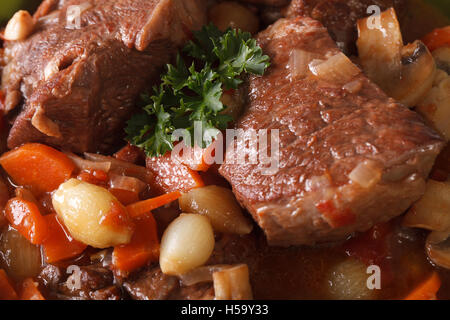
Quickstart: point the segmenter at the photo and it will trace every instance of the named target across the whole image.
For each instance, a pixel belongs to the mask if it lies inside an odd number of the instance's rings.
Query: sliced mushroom
[[[427,229],[431,231],[443,231],[450,230],[450,182],[440,182],[432,180],[429,180],[426,187],[426,191],[423,197],[417,202],[413,206],[406,215],[403,221],[403,224],[408,227]]]
[[[392,85],[390,95],[407,106],[415,106],[423,100],[432,87],[436,66],[433,57],[426,46],[420,41],[416,41],[413,43],[405,46],[402,50],[402,63],[401,78]]]
[[[426,241],[426,246],[425,246],[427,254],[430,260],[437,265],[446,269],[450,269],[450,231],[444,231],[440,232],[435,230],[434,232],[430,233]]]
[[[409,107],[415,106],[423,100],[432,86],[436,67],[433,57],[425,45],[420,40],[405,46],[404,47],[400,27],[394,8],[391,8],[380,15],[379,23],[374,25],[370,21],[371,17],[358,20],[359,38],[357,44],[358,46],[360,62],[366,75],[378,85],[390,96]]]
[[[213,280],[215,295],[215,300],[250,300],[253,298],[252,291],[249,278],[249,270],[247,264],[242,264],[233,267],[218,271],[213,273]]]
[[[450,76],[445,71],[438,69],[435,74],[433,86],[426,96],[424,100],[417,106],[416,111],[423,115],[444,138],[448,141],[450,141]],[[450,68],[450,61],[449,66]]]
[[[401,50],[403,46],[403,41],[399,23],[394,9],[390,9],[381,13],[377,24],[371,23],[370,17],[358,20],[357,24],[359,37],[357,41],[360,63],[364,71],[369,78],[380,86],[385,92],[388,88],[387,83],[391,83],[395,78],[399,78],[401,73]]]

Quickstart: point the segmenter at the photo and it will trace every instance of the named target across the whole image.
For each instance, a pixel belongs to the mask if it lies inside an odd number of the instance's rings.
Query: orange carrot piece
[[[0,300],[18,300],[18,296],[11,282],[6,273],[3,269],[0,269]]]
[[[51,214],[43,217],[46,219],[49,230],[49,236],[45,240],[43,244],[44,252],[47,263],[53,263],[58,261],[75,257],[79,255],[86,249],[87,245],[84,244],[73,239],[65,228],[58,220],[56,214]]]
[[[34,143],[29,143],[6,153],[0,158],[0,164],[17,185],[30,187],[37,197],[46,192],[50,192],[58,188],[59,185],[71,177],[75,167],[72,161],[64,154],[52,148],[45,145]]]
[[[441,281],[439,276],[437,272],[433,272],[431,276],[410,293],[404,300],[436,300],[436,296],[441,286]]]
[[[154,174],[153,181],[151,188],[153,190],[159,195],[176,191],[187,192],[191,189],[204,186],[203,181],[199,173],[189,168],[185,165],[176,160],[172,160],[170,152],[165,155],[158,157],[147,158],[146,164],[148,169]]]
[[[49,231],[47,223],[36,204],[30,201],[16,197],[9,200],[5,208],[5,215],[10,224],[21,234],[33,244],[41,245],[47,236]]]
[[[163,206],[178,199],[182,195],[178,190],[174,192],[168,193],[157,197],[145,200],[131,204],[126,207],[130,217],[135,218],[139,217],[155,209]]]
[[[116,270],[120,273],[127,273],[136,270],[151,261],[158,261],[159,255],[159,242],[157,234],[157,228],[156,223],[151,213],[147,213],[147,215],[135,220],[136,228],[129,244],[117,246],[114,249],[112,257],[112,262],[115,270]]]
[[[45,300],[38,288],[38,283],[34,282],[32,278],[26,278],[22,283],[20,294],[20,300]]]
[[[441,47],[448,46],[450,46],[450,26],[445,27],[437,29],[434,30],[430,33],[425,36],[422,40],[427,47],[428,47],[430,51],[433,51]]]

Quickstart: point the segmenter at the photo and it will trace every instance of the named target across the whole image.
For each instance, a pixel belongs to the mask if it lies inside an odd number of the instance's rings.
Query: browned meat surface
[[[431,129],[425,126],[420,116],[389,98],[359,71],[348,80],[349,87],[335,80],[315,77],[310,73],[305,77],[293,77],[288,66],[293,49],[308,51],[324,61],[340,52],[324,27],[317,21],[308,18],[282,19],[258,35],[258,40],[266,54],[271,57],[271,66],[264,76],[250,78],[250,103],[248,109],[236,126],[240,129],[278,129],[280,140],[280,160],[278,173],[264,176],[261,171],[263,164],[239,164],[225,163],[219,171],[231,184],[238,200],[246,207],[265,232],[271,245],[296,245],[344,239],[356,231],[364,231],[379,222],[388,220],[402,213],[423,194],[426,180],[434,160],[443,145],[441,138]],[[368,162],[374,180],[366,185],[351,180],[349,176],[357,167]],[[243,142],[236,145],[238,151],[247,147]]]
[[[240,1],[252,4],[261,5],[278,7],[287,5],[288,3],[289,5],[290,0],[240,0]]]
[[[356,52],[356,48],[355,43],[357,39],[357,31],[356,24],[357,20],[368,15],[367,10],[369,6],[376,5],[383,11],[393,6],[401,17],[404,14],[406,6],[406,0],[293,0],[290,5],[287,12],[287,17],[309,16],[323,23],[332,37],[346,53],[352,53]]]
[[[211,283],[202,283],[186,287],[181,285],[179,279],[176,277],[163,274],[159,267],[154,266],[137,273],[134,277],[124,282],[124,287],[132,299],[141,300],[209,300],[214,298],[214,292]]]
[[[115,285],[113,273],[107,268],[99,265],[81,266],[72,270],[68,273],[65,268],[61,268],[53,265],[47,265],[41,272],[39,276],[39,282],[49,291],[48,296],[55,299],[72,300],[118,300],[122,298],[122,293],[121,288]]]
[[[191,30],[199,29],[205,21],[204,5],[202,0],[120,0],[116,1],[96,0],[45,0],[34,16],[39,19],[34,33],[25,41],[5,42],[6,66],[3,71],[2,88],[6,94],[6,107],[8,111],[16,108],[12,114],[13,125],[8,138],[8,146],[12,148],[26,142],[41,142],[70,149],[77,152],[104,150],[121,135],[124,122],[128,119],[134,107],[136,98],[143,88],[159,78],[161,67],[168,62],[175,50],[189,38]],[[66,12],[71,5],[80,5],[81,19],[80,28],[67,29]]]

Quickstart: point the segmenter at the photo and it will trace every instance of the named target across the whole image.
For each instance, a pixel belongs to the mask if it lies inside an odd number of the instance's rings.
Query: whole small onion
[[[213,229],[207,217],[196,214],[182,214],[170,224],[164,233],[161,241],[160,252],[160,265],[161,269],[165,274],[178,275],[185,273],[206,263],[212,253],[215,243]]]

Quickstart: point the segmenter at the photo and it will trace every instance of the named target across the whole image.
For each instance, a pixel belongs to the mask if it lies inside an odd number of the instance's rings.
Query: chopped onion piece
[[[153,181],[153,175],[151,171],[144,167],[140,166],[127,162],[116,159],[115,158],[98,154],[88,153],[84,153],[86,159],[97,162],[111,162],[111,172],[122,175],[134,177],[139,179],[143,181],[148,184],[151,184]]]
[[[369,188],[376,184],[380,181],[382,175],[382,171],[375,162],[370,160],[367,160],[362,163],[358,164],[356,168],[349,174],[349,178],[354,182],[358,184],[364,188]]]
[[[0,265],[4,266],[5,270],[14,280],[18,281],[30,277],[34,277],[39,274],[41,267],[41,254],[39,246],[33,245],[12,227],[8,227],[0,235]]]
[[[115,174],[111,174],[110,177],[110,188],[115,189],[126,190],[137,193],[138,194],[145,190],[147,186],[147,184],[137,178],[119,175]]]
[[[65,152],[65,153],[74,163],[80,171],[87,170],[101,170],[107,173],[108,173],[111,168],[111,162],[106,161],[104,162],[99,162],[87,160],[80,157],[70,152]]]
[[[302,78],[306,77],[308,73],[309,69],[308,67],[310,62],[313,60],[316,55],[310,52],[305,51],[300,49],[295,49],[291,51],[289,61],[287,66],[290,72],[291,80]]]
[[[334,264],[327,268],[325,280],[326,280],[328,298],[334,300],[371,300],[376,298],[379,290],[370,290],[367,285],[367,280],[369,276],[367,272],[367,265],[355,258],[348,257],[344,260]]]
[[[44,109],[40,106],[39,105],[36,109],[34,114],[31,120],[31,124],[38,130],[42,133],[48,136],[52,137],[61,138],[62,136],[58,124],[57,124],[52,120],[46,116]]]
[[[242,264],[231,268],[215,272],[213,274],[215,297],[216,300],[248,300],[252,299],[252,291],[249,279],[249,274],[248,265]]]
[[[245,217],[240,206],[231,190],[229,189],[213,185],[194,189],[182,195],[179,200],[180,209],[184,212],[201,214],[208,217],[215,231],[226,233],[239,234],[241,235],[248,234],[253,230],[253,225],[251,221]]]
[[[346,83],[343,87],[343,89],[348,92],[354,94],[358,92],[362,89],[363,85],[363,82],[359,79]]]
[[[194,285],[198,283],[207,282],[213,282],[213,273],[219,271],[233,267],[229,265],[212,265],[210,266],[203,266],[192,270],[186,273],[180,275],[179,277],[183,285],[188,286]]]
[[[309,63],[309,68],[312,73],[317,77],[330,82],[339,84],[343,84],[347,83],[353,79],[357,75],[361,72],[359,68],[343,53],[339,53],[335,55],[324,61],[322,60],[314,60]]]

